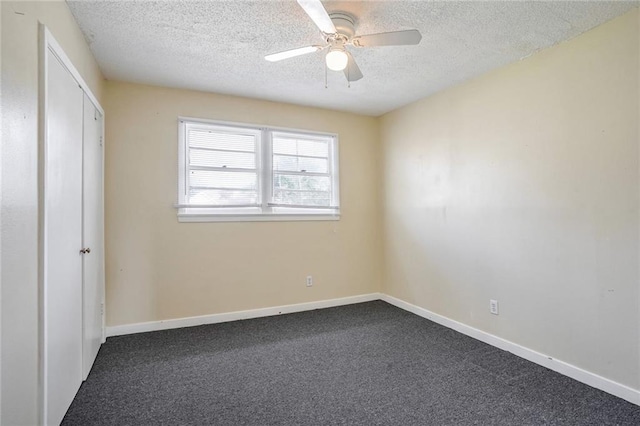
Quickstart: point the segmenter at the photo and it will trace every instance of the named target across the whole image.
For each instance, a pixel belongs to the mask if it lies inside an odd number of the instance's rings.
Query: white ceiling
[[[365,77],[348,88],[343,73],[328,71],[328,88],[325,88],[325,70],[322,52],[273,63],[264,60],[265,54],[322,42],[318,30],[295,1],[106,1],[84,0],[67,2],[107,79],[205,91],[348,111],[377,116],[493,69],[527,56],[536,51],[576,36],[637,6],[638,2],[514,1],[472,2],[450,1],[323,1],[328,12],[345,11],[355,16],[357,34],[364,34],[417,28],[424,37],[418,46],[350,49]]]

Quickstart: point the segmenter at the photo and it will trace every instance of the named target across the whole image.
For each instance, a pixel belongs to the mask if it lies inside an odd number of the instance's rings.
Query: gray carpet
[[[88,379],[82,386],[63,421],[63,425],[509,425],[640,425],[640,407],[585,385],[380,301],[341,307],[258,319],[109,338],[102,347]]]

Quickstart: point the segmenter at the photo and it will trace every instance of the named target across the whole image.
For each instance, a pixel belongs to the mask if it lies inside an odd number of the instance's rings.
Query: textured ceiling
[[[348,87],[342,72],[328,71],[328,88],[325,88],[325,70],[322,52],[273,63],[264,60],[265,54],[322,42],[319,31],[295,1],[102,1],[68,1],[68,3],[107,79],[205,91],[342,110],[377,116],[493,69],[527,56],[536,51],[576,36],[637,6],[638,2],[515,1],[473,2],[447,1],[323,1],[328,12],[345,11],[355,16],[357,34],[364,34],[416,28],[424,37],[418,46],[388,47],[350,49],[365,77]]]

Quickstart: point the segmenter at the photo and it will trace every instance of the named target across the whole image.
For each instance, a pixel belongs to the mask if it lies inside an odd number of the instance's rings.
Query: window
[[[180,221],[298,220],[337,220],[339,216],[339,197],[337,135],[243,124],[179,118],[179,179],[178,216]]]

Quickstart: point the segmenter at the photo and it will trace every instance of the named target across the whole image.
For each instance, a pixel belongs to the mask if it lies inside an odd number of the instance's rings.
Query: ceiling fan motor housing
[[[346,36],[346,38],[350,40],[355,34],[355,19],[351,15],[341,12],[334,12],[329,15],[337,31],[337,33]]]

